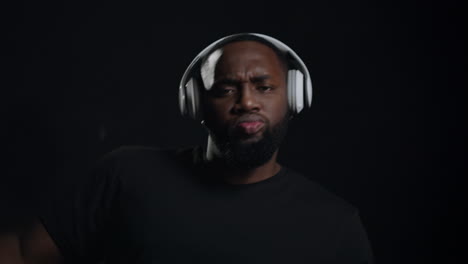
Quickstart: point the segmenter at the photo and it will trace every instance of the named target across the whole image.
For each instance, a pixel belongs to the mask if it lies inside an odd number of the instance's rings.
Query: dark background
[[[466,139],[465,96],[465,33],[462,2],[452,1],[324,1],[305,3],[290,1],[277,2],[230,2],[213,4],[115,2],[72,3],[32,1],[7,4],[2,7],[2,42],[8,46],[3,49],[2,116],[7,129],[2,129],[4,163],[1,181],[1,231],[10,231],[24,224],[39,206],[56,181],[72,179],[86,173],[98,157],[120,145],[137,144],[165,147],[204,144],[206,135],[200,124],[179,116],[177,102],[178,83],[183,72],[195,55],[208,44],[228,34],[242,32],[258,32],[276,37],[294,49],[308,65],[314,84],[314,106],[293,120],[288,137],[280,152],[282,163],[306,174],[358,207],[372,243],[378,263],[442,263],[459,262],[466,238],[462,232],[462,214],[466,210],[463,184],[466,173],[465,151]]]

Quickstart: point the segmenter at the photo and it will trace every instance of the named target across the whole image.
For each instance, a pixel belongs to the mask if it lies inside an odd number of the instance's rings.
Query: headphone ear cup
[[[199,86],[197,81],[193,78],[192,78],[187,82],[186,87],[186,108],[188,113],[192,118],[197,119],[199,112]]]
[[[201,102],[200,101],[200,87],[203,87],[203,85],[200,86],[200,82],[197,79],[193,78],[192,77],[193,81],[193,113],[192,117],[195,119],[198,119],[202,117],[200,109]]]
[[[301,71],[297,70],[295,72],[296,81],[295,82],[295,99],[296,113],[300,113],[303,110],[304,106],[304,75]]]
[[[306,99],[307,107],[310,107],[312,103],[312,93],[313,95],[312,87],[312,83],[310,77],[305,79],[305,88],[304,88],[306,95]]]
[[[304,74],[298,70],[292,69],[288,71],[288,101],[289,107],[293,114],[297,114],[303,110],[304,106]]]
[[[186,102],[187,100],[186,95],[185,86],[180,86],[179,89],[179,109],[183,117],[187,115],[187,107]]]
[[[287,83],[287,88],[288,104],[290,111],[294,114],[296,114],[295,103],[296,98],[295,97],[295,88],[296,90],[295,83],[295,75],[294,71],[296,70],[288,70]]]

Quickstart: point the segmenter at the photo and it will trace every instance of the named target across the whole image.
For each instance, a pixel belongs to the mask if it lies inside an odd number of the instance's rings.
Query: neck
[[[205,156],[206,161],[212,165],[211,167],[217,175],[222,175],[224,181],[231,184],[249,184],[262,181],[267,179],[273,176],[278,173],[281,167],[277,162],[277,158],[278,150],[275,151],[270,160],[263,164],[257,167],[245,169],[246,168],[234,168],[226,167],[223,162],[219,162],[223,159],[221,152],[214,143],[211,137],[209,135]]]

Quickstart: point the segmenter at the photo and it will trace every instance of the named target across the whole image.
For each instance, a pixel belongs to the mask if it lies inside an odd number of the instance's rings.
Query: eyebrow
[[[271,76],[269,75],[261,75],[259,76],[255,76],[250,79],[252,82],[256,83],[260,83],[265,81],[266,80],[271,78]]]
[[[213,85],[213,86],[228,85],[232,85],[234,86],[239,84],[239,80],[231,78],[223,78],[219,80],[217,80],[215,81]]]
[[[215,85],[236,85],[240,83],[241,81],[238,79],[227,77],[226,78],[222,78],[216,81],[215,80]],[[260,76],[255,76],[251,78],[250,79],[251,82],[256,83],[261,83],[265,81],[266,80],[271,79],[271,76],[269,75],[258,75]]]

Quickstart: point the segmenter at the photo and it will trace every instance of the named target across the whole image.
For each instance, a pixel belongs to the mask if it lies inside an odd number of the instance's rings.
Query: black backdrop
[[[177,102],[178,82],[185,68],[199,51],[213,41],[228,34],[240,32],[265,33],[280,39],[294,49],[308,65],[312,75],[314,88],[314,106],[293,120],[288,137],[280,152],[280,159],[284,164],[303,172],[358,207],[372,243],[378,263],[448,263],[457,261],[464,241],[461,232],[464,192],[466,128],[464,91],[466,87],[464,75],[465,31],[463,24],[461,3],[446,1],[440,3],[423,1],[389,2],[358,1],[282,2],[234,2],[213,4],[109,2],[87,4],[33,1],[12,3],[2,8],[5,29],[1,37],[8,46],[3,50],[6,69],[2,84],[2,111],[7,128],[3,139],[6,146],[1,187],[1,228],[6,232],[23,224],[59,179],[71,182],[88,171],[97,157],[122,144],[140,144],[164,147],[204,144],[205,132],[199,124],[179,116]]]

